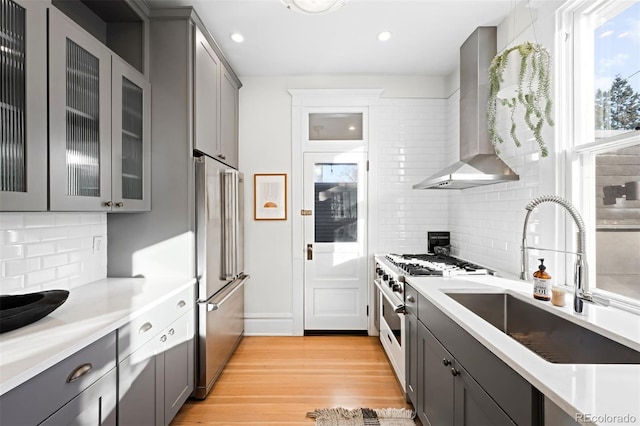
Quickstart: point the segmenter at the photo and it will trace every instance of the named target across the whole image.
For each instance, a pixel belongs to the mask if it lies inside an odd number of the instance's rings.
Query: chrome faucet
[[[589,290],[588,269],[586,259],[586,228],[583,220],[575,207],[569,202],[560,197],[552,195],[544,195],[535,198],[525,206],[527,213],[524,222],[522,238],[521,255],[521,269],[520,280],[528,280],[528,249],[546,250],[565,253],[571,253],[576,255],[576,261],[574,267],[574,297],[573,304],[574,312],[581,314],[586,313],[584,310],[584,301],[601,304],[607,306],[609,301],[600,297],[596,300],[593,295]],[[578,229],[576,252],[569,252],[557,250],[551,250],[528,246],[526,238],[528,221],[531,213],[536,206],[546,202],[550,202],[558,204],[564,208],[572,218]]]

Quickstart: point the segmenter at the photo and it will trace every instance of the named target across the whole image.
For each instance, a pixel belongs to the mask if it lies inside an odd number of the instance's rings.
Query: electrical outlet
[[[95,254],[101,252],[103,248],[103,236],[94,236],[93,239],[93,243],[92,248],[93,254]]]

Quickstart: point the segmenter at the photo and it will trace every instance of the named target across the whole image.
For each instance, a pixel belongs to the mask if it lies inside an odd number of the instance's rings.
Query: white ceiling
[[[514,6],[515,0],[349,0],[344,8],[326,15],[305,15],[289,10],[278,0],[146,0],[151,7],[193,5],[238,75],[243,76],[340,74],[380,74],[446,76],[456,69],[459,59],[459,47],[477,26],[497,25]],[[384,30],[393,32],[391,40],[384,42],[377,41],[377,34]],[[230,40],[229,35],[237,31],[244,35],[245,41],[239,44]]]

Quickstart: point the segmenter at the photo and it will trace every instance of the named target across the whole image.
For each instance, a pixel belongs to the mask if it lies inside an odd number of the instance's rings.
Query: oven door
[[[403,389],[405,388],[405,350],[404,346],[405,340],[405,317],[403,313],[399,313],[395,311],[398,306],[387,293],[383,283],[375,282],[380,291],[378,303],[380,312],[379,316],[380,320],[380,340],[399,381]]]

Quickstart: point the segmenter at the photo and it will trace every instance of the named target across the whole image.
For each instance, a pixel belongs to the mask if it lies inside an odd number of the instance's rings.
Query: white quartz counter
[[[195,284],[195,279],[106,278],[71,290],[66,302],[46,317],[34,323],[16,330],[0,334],[0,396],[90,344],[127,323],[165,300]]]
[[[579,423],[596,424],[640,424],[640,365],[586,364],[556,364],[546,361],[488,323],[445,294],[454,291],[460,292],[470,290],[492,292],[506,291],[511,294],[529,299],[533,304],[630,347],[640,351],[640,316],[616,308],[589,305],[587,316],[572,313],[572,293],[567,293],[566,307],[557,307],[550,303],[532,299],[532,284],[488,276],[469,276],[452,278],[420,278],[406,277],[410,284],[424,296],[503,361],[560,407],[572,418],[583,418]],[[591,419],[591,423],[587,422],[587,417]]]

